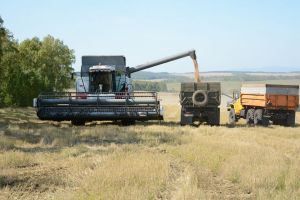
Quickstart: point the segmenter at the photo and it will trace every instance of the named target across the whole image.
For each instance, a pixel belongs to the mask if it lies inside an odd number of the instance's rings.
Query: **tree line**
[[[157,82],[149,81],[133,81],[133,89],[137,91],[157,91],[166,92],[167,90],[167,86],[166,82],[161,81]]]
[[[70,75],[73,71],[72,64],[75,60],[74,51],[71,49],[60,40],[49,35],[41,39],[36,37],[19,42],[14,38],[12,33],[8,29],[4,27],[4,21],[0,16],[0,106],[28,106],[32,105],[32,99],[42,92],[62,91],[70,87],[71,80]]]

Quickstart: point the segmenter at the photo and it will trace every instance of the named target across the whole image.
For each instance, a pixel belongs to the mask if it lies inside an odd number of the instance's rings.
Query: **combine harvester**
[[[246,119],[247,124],[252,125],[250,124],[268,126],[270,121],[272,121],[274,125],[295,126],[295,113],[298,107],[299,103],[299,85],[285,85],[263,84],[245,84],[241,86],[241,91],[240,95],[233,95],[234,97],[233,101],[228,104],[229,118],[229,124],[234,125],[241,118]]]
[[[41,120],[70,121],[75,125],[84,125],[86,122],[96,120],[104,120],[121,121],[123,125],[127,125],[134,124],[136,120],[142,121],[153,120],[163,120],[163,109],[158,99],[157,92],[134,92],[132,89],[131,74],[136,72],[169,62],[186,57],[191,57],[195,67],[195,76],[199,74],[196,58],[195,49],[172,56],[161,59],[134,67],[126,67],[126,60],[124,56],[82,56],[82,65],[80,74],[76,79],[76,92],[69,92],[41,93],[34,101],[34,105],[37,109],[37,115]]]

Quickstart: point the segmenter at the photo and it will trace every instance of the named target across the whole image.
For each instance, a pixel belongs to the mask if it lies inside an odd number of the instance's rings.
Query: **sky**
[[[68,46],[75,51],[76,61],[73,66],[77,70],[81,69],[81,55],[126,55],[127,65],[133,67],[140,64],[191,49],[196,49],[200,71],[224,71],[228,70],[249,71],[277,71],[281,72],[300,71],[300,1],[294,0],[202,0],[153,0],[149,1],[119,0],[42,0],[0,0],[0,15],[3,19],[5,27],[9,29],[19,41],[36,36],[42,38],[49,34],[62,40]],[[149,69],[148,71],[161,72],[189,72],[193,71],[192,61],[187,57],[176,61]]]

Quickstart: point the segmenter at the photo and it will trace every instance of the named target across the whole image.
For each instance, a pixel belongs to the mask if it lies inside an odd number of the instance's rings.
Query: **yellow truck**
[[[298,107],[299,103],[299,85],[288,85],[266,84],[243,84],[241,88],[240,95],[234,95],[233,101],[228,104],[229,118],[229,124],[234,125],[240,118],[246,119],[247,124],[252,125],[250,124],[268,126],[271,120],[274,125],[295,126],[295,113]]]

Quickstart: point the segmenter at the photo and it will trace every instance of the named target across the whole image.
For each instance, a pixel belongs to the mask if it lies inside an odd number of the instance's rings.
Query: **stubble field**
[[[0,199],[297,199],[300,195],[300,116],[297,112],[297,127],[291,128],[271,125],[270,127],[247,127],[242,120],[234,129],[226,126],[227,114],[224,107],[222,107],[221,121],[222,125],[217,127],[203,125],[199,127],[179,126],[179,108],[177,94],[161,94],[165,108],[165,122],[154,122],[138,123],[134,126],[125,127],[107,122],[90,123],[82,127],[73,126],[68,122],[57,123],[40,121],[36,118],[34,108],[10,108],[0,109]]]

